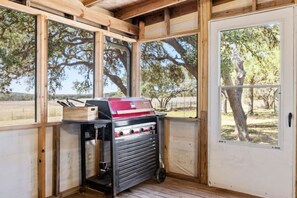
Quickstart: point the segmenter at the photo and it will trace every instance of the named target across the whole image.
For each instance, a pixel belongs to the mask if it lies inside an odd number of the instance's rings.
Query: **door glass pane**
[[[280,93],[278,87],[268,87],[266,88],[221,88],[221,138],[224,140],[243,140],[247,136],[249,141],[253,143],[278,145],[278,119],[279,97]],[[232,95],[231,91],[232,92],[239,92],[242,91],[242,96],[240,101],[241,105],[236,105],[236,103],[229,101],[228,95]],[[242,106],[244,114],[240,113],[241,108]],[[236,117],[237,126],[235,123],[235,115]]]
[[[259,84],[263,85],[272,84],[280,84],[280,24],[269,24],[260,26],[237,29],[223,31],[220,33],[221,45],[220,49],[221,67],[221,80],[222,86],[239,85],[254,85]]]
[[[220,58],[221,80],[221,140],[241,141],[264,144],[278,145],[279,130],[278,125],[280,78],[280,24],[269,24],[259,26],[228,30],[220,32]]]

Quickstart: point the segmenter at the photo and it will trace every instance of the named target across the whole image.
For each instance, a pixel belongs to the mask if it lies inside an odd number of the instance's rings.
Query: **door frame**
[[[296,99],[297,95],[296,86],[296,72],[297,62],[296,57],[297,57],[296,53],[297,49],[297,33],[295,29],[297,28],[297,5],[293,11],[293,38],[294,40],[292,56],[293,62],[292,61],[293,67],[293,87],[294,91],[293,100],[293,107],[292,111],[295,118],[292,124],[293,128],[293,137],[295,136],[292,141],[292,171],[293,175],[292,180],[293,189],[292,193],[297,195],[296,189],[297,185],[297,178],[296,174],[297,170],[296,161],[297,156],[296,152],[297,148],[296,141],[297,143],[296,128],[297,117],[296,114]],[[214,132],[213,128],[220,129],[219,124],[214,128],[211,119],[215,116],[221,117],[212,113],[214,112],[212,104],[216,101],[218,102],[218,99],[213,97],[211,91],[218,90],[213,87],[217,86],[215,83],[220,80],[214,80],[214,77],[219,79],[220,73],[220,69],[217,69],[217,72],[214,72],[211,68],[214,64],[211,58],[211,54],[214,52],[212,47],[211,49],[212,40],[210,38],[209,48],[209,71],[213,71],[209,75],[209,83],[208,81],[209,87],[209,97],[208,105],[209,103],[208,129],[209,135],[208,148],[209,152],[208,153],[208,171],[210,176],[210,168],[211,152],[212,146],[211,139]],[[209,23],[209,30],[211,30],[211,23],[213,22],[220,21],[228,19],[232,19],[247,16],[254,15],[255,13],[250,13],[248,14],[234,17],[224,18],[226,19],[211,20]],[[267,13],[288,8],[294,8],[294,6],[289,6],[285,8],[280,8],[267,11],[257,12],[258,13]],[[283,116],[285,116],[285,111],[279,115],[283,123],[287,118]],[[230,29],[235,28],[234,25],[226,25],[224,29]],[[246,25],[246,27],[256,25],[254,22],[250,25]],[[212,37],[212,33],[213,32],[209,31],[209,38]],[[282,60],[281,61],[282,68],[284,64]],[[258,24],[263,24],[265,20],[263,21]],[[216,131],[216,134],[219,135],[219,131]],[[214,58],[219,59],[219,55]],[[220,110],[216,112],[220,115]],[[269,19],[267,22],[274,21]],[[214,62],[219,64],[218,60]],[[279,84],[283,84],[282,80]],[[278,141],[282,141],[281,137]],[[282,146],[282,142],[278,145]],[[215,46],[217,47],[220,45],[218,44]],[[245,27],[244,25],[240,27]],[[278,129],[281,130],[282,128]],[[281,77],[284,78],[284,76]],[[280,74],[283,75],[285,74]],[[245,146],[247,145],[242,145]]]

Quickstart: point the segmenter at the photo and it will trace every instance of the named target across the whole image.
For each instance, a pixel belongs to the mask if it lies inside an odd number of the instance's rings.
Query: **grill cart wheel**
[[[165,181],[166,177],[166,172],[164,168],[158,168],[156,172],[156,179],[158,183],[161,183]]]
[[[80,187],[79,191],[81,194],[86,193],[86,188],[84,187]]]

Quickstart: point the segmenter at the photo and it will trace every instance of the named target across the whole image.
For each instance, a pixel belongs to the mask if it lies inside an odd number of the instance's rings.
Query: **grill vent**
[[[157,157],[156,153],[158,153],[157,148],[158,143],[157,141],[158,139],[156,134],[147,134],[137,138],[133,138],[123,141],[116,141],[116,150],[117,172],[118,176],[117,187],[120,192],[131,187],[134,185],[151,178],[154,175],[157,168],[158,157]]]

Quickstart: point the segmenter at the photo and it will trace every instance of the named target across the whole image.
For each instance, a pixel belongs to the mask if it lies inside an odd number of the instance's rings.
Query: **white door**
[[[294,121],[295,110],[293,58],[293,30],[293,8],[286,8],[277,10],[232,18],[213,21],[210,22],[210,55],[209,78],[209,156],[209,185],[260,196],[279,198],[294,197],[295,185],[295,157],[295,125]]]

